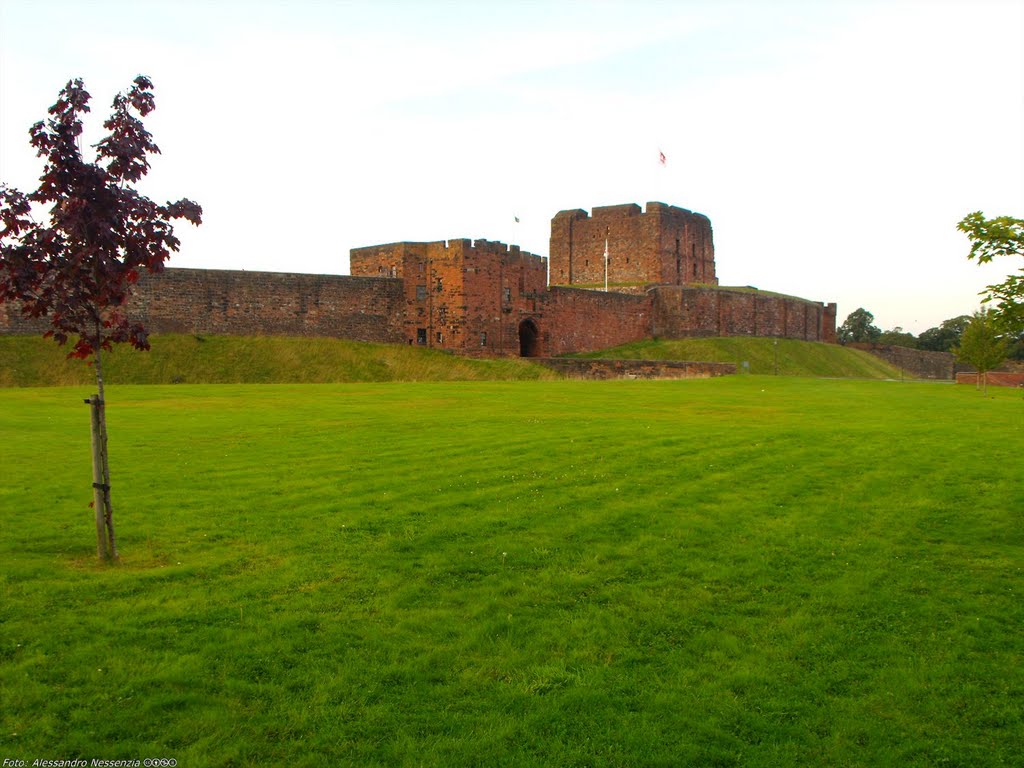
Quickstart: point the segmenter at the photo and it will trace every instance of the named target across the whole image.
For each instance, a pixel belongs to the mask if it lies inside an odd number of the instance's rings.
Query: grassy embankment
[[[597,358],[686,360],[714,362],[733,362],[742,368],[744,362],[748,363],[749,373],[848,378],[900,378],[905,375],[897,368],[883,360],[864,351],[831,344],[798,340],[742,337],[724,337],[720,338],[694,338],[675,340],[646,340],[592,353],[579,354],[575,357]]]
[[[1018,392],[920,384],[748,376],[683,382],[517,382],[251,386],[110,387],[109,418],[121,565],[96,564],[91,526],[86,387],[0,390],[0,520],[0,743],[10,759],[174,757],[180,765],[738,765],[907,766],[1019,764],[1024,738],[1022,527],[1024,412]]]
[[[558,377],[547,369],[519,359],[470,359],[437,351],[400,345],[370,344],[330,338],[255,337],[166,335],[151,338],[152,350],[143,353],[122,345],[104,356],[104,377],[107,382],[127,384],[232,383],[319,383],[352,382],[550,379]],[[64,386],[86,384],[95,380],[94,372],[80,361],[66,359],[67,350],[42,337],[0,337],[0,386]]]
[[[440,352],[397,345],[366,344],[335,339],[265,337],[173,336],[154,336],[152,351],[141,353],[122,346],[104,357],[105,380],[125,384],[216,383],[327,383],[350,382],[554,379],[555,373],[523,359],[469,359]],[[780,339],[746,338],[718,338],[639,342],[586,356],[726,362],[749,363],[749,372],[799,376],[900,378],[899,370],[864,352],[832,345]],[[0,337],[0,386],[62,386],[88,384],[94,372],[80,361],[66,360],[66,350],[41,337]]]

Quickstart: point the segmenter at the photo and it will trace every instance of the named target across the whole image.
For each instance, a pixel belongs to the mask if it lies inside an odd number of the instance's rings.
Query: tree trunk
[[[84,401],[90,406],[93,502],[95,517],[97,540],[97,556],[102,562],[110,559],[106,527],[106,511],[104,494],[102,489],[103,483],[102,460],[100,448],[101,439],[100,434],[100,399],[97,394]]]
[[[104,535],[106,546],[106,560],[116,560],[119,556],[114,529],[110,485],[109,458],[107,448],[107,433],[105,417],[105,395],[102,371],[101,348],[97,345],[95,355],[95,366],[98,390],[94,409],[96,425],[96,441],[98,445],[98,451],[94,450],[94,458],[98,452],[99,464],[99,483],[102,496],[102,510]],[[94,477],[98,473],[94,467]],[[97,329],[97,342],[99,339],[99,334]],[[98,551],[99,556],[103,557],[102,553]],[[98,481],[94,481],[94,488]]]

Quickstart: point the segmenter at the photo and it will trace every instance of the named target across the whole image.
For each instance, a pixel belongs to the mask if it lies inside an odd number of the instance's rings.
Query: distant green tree
[[[1016,334],[1007,334],[1006,338],[1008,346],[1008,351],[1007,358],[1013,360],[1024,360],[1024,331]]]
[[[943,321],[939,326],[931,328],[921,333],[918,338],[918,348],[924,350],[950,352],[959,345],[961,337],[966,327],[971,321],[971,315],[962,315]]]
[[[958,223],[957,228],[968,236],[972,244],[968,259],[986,263],[997,257],[1006,256],[1024,257],[1024,220],[1006,216],[988,219],[979,211],[970,214]],[[1018,332],[1024,330],[1024,266],[1015,274],[1011,274],[1003,282],[987,286],[983,293],[983,303],[994,305],[994,320],[1005,332]]]
[[[918,340],[912,333],[904,331],[902,327],[897,326],[894,329],[882,332],[877,340],[877,343],[910,348],[917,348],[918,344]]]
[[[1007,340],[1001,336],[993,313],[983,309],[975,313],[963,333],[959,344],[954,350],[957,359],[975,368],[978,374],[978,387],[987,392],[987,372],[997,367],[1006,359],[1008,351]]]
[[[881,330],[873,324],[874,318],[872,313],[863,308],[859,308],[848,315],[846,319],[837,331],[837,337],[840,343],[859,342],[875,342],[881,334]]]

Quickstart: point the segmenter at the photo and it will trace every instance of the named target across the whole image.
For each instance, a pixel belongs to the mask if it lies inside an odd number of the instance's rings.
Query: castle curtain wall
[[[834,341],[835,304],[826,305],[797,298],[755,292],[693,287],[660,286],[652,289],[652,316],[651,335],[663,338],[681,338],[697,336],[748,336],[783,337],[814,341]]]
[[[591,351],[640,340],[649,336],[651,317],[651,301],[649,297],[626,294],[559,287],[551,287],[540,307],[542,314],[537,321],[542,341],[541,354],[551,356],[570,353]]]
[[[203,333],[237,335],[283,335],[339,337],[353,340],[392,343],[402,341],[400,322],[402,287],[401,280],[296,274],[184,269],[170,269],[155,275],[148,275],[139,281],[139,289],[129,306],[129,312],[142,320],[153,333]]]
[[[320,336],[396,344],[403,340],[401,321],[404,312],[401,280],[334,276],[196,269],[168,269],[156,274],[142,274],[126,310],[130,318],[144,322],[150,333],[186,333],[203,334]],[[17,305],[7,303],[0,306],[0,332],[11,334],[35,334],[47,330],[46,320],[24,320]]]
[[[518,323],[530,317],[540,330],[541,353],[553,355],[598,349],[653,336],[665,338],[742,335],[786,337],[835,343],[836,306],[768,294],[695,287],[658,286],[642,295],[554,287],[544,291],[544,261],[529,254],[510,253],[500,257],[478,248],[465,257],[426,260],[426,248],[405,250],[401,264],[405,279],[183,269],[142,276],[128,308],[131,317],[144,321],[152,333],[327,336],[385,343],[417,343],[417,329],[424,329],[424,344],[472,355],[519,355]],[[23,318],[16,304],[0,304],[0,334],[35,335],[47,330],[46,321]],[[466,241],[455,241],[460,254]]]

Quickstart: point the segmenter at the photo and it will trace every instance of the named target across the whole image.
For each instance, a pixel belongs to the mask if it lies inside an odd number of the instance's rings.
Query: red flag
[[[664,152],[659,150],[659,161],[662,166],[666,166],[667,160],[666,156]]]

